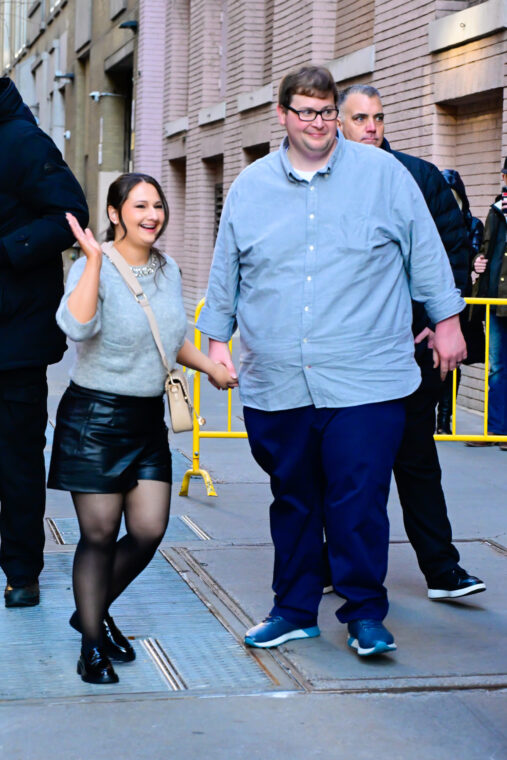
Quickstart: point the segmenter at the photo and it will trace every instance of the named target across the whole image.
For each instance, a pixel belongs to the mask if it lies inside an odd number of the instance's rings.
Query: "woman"
[[[72,266],[57,317],[58,325],[77,345],[77,360],[71,372],[71,381],[58,408],[48,487],[71,491],[81,534],[74,558],[73,585],[77,609],[69,623],[82,633],[82,647],[77,669],[84,681],[101,684],[119,681],[110,661],[125,662],[135,659],[135,651],[107,612],[111,604],[148,564],[164,536],[170,515],[171,459],[164,417],[163,391],[166,374],[145,314],[119,274],[88,228],[83,232],[74,216],[67,214],[69,224],[85,255]],[[208,374],[211,380],[222,389],[238,384],[224,367],[211,361],[186,340],[186,318],[182,300],[180,272],[174,260],[159,253],[153,245],[166,229],[169,213],[166,199],[157,181],[147,175],[130,173],[122,175],[108,188],[107,209],[110,225],[107,236],[140,281],[154,311],[169,365],[176,361]],[[117,542],[122,513],[125,517],[127,534]]]

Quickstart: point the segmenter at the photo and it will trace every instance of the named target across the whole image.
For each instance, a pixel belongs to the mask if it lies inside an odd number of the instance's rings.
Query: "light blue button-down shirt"
[[[238,324],[240,331],[240,398],[245,405],[269,411],[306,406],[345,407],[409,396],[420,384],[420,371],[414,359],[411,298],[424,303],[430,319],[435,323],[460,312],[466,306],[456,287],[447,257],[421,192],[407,170],[393,156],[376,148],[348,141],[340,135],[327,165],[320,169],[310,182],[300,178],[289,163],[286,138],[279,149],[248,166],[232,184],[225,203],[216,244],[205,304],[198,319],[198,329],[215,340],[227,342]]]

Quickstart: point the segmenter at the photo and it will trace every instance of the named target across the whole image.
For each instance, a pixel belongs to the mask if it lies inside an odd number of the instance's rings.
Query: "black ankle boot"
[[[437,415],[437,434],[446,434],[450,435],[452,432],[451,428],[452,414],[453,390],[453,386],[452,373],[448,373],[445,380],[442,384],[440,392]],[[457,382],[457,388],[459,387],[460,373],[458,369]]]
[[[102,640],[103,638],[102,649],[108,658],[116,662],[130,662],[136,659],[136,654],[134,649],[128,640],[116,625],[112,617],[108,613],[103,621],[102,632]],[[82,633],[80,622],[77,611],[74,612],[69,620],[69,623],[77,632]]]
[[[136,659],[136,654],[134,649],[131,644],[116,625],[112,617],[107,613],[103,623],[103,635],[104,649],[110,658],[120,662],[130,662]]]
[[[101,647],[93,647],[85,653],[82,650],[77,665],[77,672],[85,682],[96,684],[102,684],[117,683],[119,679],[106,655]]]
[[[443,412],[439,413],[437,416],[437,434],[445,434],[450,435],[452,431],[451,430],[451,418],[449,414]]]

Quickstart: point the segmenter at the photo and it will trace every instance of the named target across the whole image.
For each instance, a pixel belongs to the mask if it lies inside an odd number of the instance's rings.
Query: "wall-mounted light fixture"
[[[55,81],[60,80],[67,80],[72,81],[76,78],[73,72],[64,73],[57,71],[54,75],[54,79]]]
[[[99,102],[102,97],[116,97],[125,98],[125,95],[117,93],[108,92],[93,91],[88,94],[95,102]]]
[[[138,31],[138,25],[139,27],[138,21],[134,20],[128,20],[121,23],[120,23],[118,28],[123,29],[128,29],[135,33]]]

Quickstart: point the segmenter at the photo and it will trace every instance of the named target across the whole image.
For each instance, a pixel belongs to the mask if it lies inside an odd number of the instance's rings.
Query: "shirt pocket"
[[[376,248],[381,248],[394,240],[385,221],[372,215],[360,215],[352,217],[338,216],[338,220],[332,220],[322,225],[323,240],[333,240],[338,251],[345,253],[350,252],[369,254]]]

